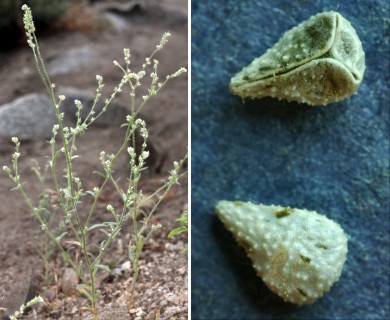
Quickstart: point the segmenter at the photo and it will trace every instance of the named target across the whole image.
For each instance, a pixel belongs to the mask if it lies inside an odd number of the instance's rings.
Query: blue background
[[[389,319],[389,57],[389,1],[284,1],[192,0],[192,253],[192,319]],[[213,210],[217,201],[222,199],[249,201],[290,206],[315,210],[338,222],[349,236],[349,252],[341,278],[325,296],[311,306],[299,307],[284,302],[269,290],[256,275],[243,249],[238,246],[216,217]],[[352,23],[361,39],[366,55],[366,72],[358,94],[345,101],[323,107],[311,107],[268,98],[243,103],[240,98],[230,95],[228,85],[232,76],[274,44],[284,32],[317,13],[336,9]]]

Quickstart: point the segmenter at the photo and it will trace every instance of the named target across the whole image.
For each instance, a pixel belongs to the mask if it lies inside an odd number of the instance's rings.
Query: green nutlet
[[[230,84],[230,92],[243,98],[262,98],[268,96],[289,101],[295,101],[308,104],[313,106],[324,105],[346,99],[356,92],[362,81],[365,69],[365,56],[360,39],[349,21],[338,13],[331,11],[315,15],[285,33],[273,47],[269,49],[261,56],[255,59],[246,67],[232,78]]]

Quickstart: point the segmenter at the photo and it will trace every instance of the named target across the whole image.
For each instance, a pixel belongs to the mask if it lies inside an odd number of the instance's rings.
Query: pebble
[[[51,302],[52,301],[56,298],[56,292],[55,288],[49,288],[45,290],[44,290],[42,294],[43,298],[47,301]]]
[[[157,311],[153,310],[149,312],[145,318],[145,320],[155,320],[156,316],[156,312]]]
[[[167,305],[168,304],[167,301],[162,301],[160,304],[161,307],[163,307]]]
[[[121,268],[125,273],[129,273],[131,269],[131,262],[127,260],[128,261],[124,262],[121,266]]]
[[[79,279],[75,271],[71,268],[66,268],[63,273],[62,275],[61,284],[61,288],[62,292],[66,295],[70,295],[76,292],[76,288],[79,282]]]
[[[171,317],[175,315],[180,312],[182,311],[181,307],[169,307],[165,310],[164,315],[164,317],[167,318]]]

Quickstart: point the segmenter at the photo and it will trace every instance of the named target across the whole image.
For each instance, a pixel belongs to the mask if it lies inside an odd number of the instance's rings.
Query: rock
[[[175,251],[182,250],[182,249],[184,245],[185,244],[181,241],[177,241],[179,242],[175,244],[167,242],[165,245],[165,248],[169,251]]]
[[[123,13],[127,13],[132,12],[136,10],[143,10],[145,9],[147,5],[145,0],[127,0],[123,1],[116,1],[100,3],[96,5],[96,9],[101,12],[105,11],[109,11]]]
[[[96,11],[100,13],[102,18],[107,21],[112,29],[116,31],[123,31],[129,28],[134,20],[134,16],[139,14],[146,10],[147,5],[145,0],[135,0],[129,1],[121,1],[105,2],[96,4],[95,7]]]
[[[55,111],[51,102],[47,96],[39,94],[28,94],[17,99],[9,103],[0,106],[0,137],[11,137],[16,136],[20,139],[45,138],[51,137],[52,133],[52,128],[56,121]]]
[[[182,311],[182,308],[180,307],[168,307],[165,311],[163,315],[165,317],[163,318],[169,319],[169,318],[174,316]]]
[[[50,76],[54,76],[68,74],[79,70],[84,67],[92,65],[92,62],[97,58],[97,54],[88,46],[83,47],[71,49],[64,53],[62,53],[55,57],[48,63],[47,68],[48,72]]]
[[[157,311],[155,310],[153,310],[149,312],[145,318],[145,320],[154,320],[156,319],[156,315]]]
[[[180,301],[179,297],[173,293],[172,292],[168,292],[170,293],[166,294],[165,298],[168,302],[172,302],[174,305],[178,305]]]
[[[188,302],[188,291],[186,290],[182,290],[184,291],[180,294],[179,299],[179,304],[183,304],[187,302]]]
[[[109,28],[115,30],[113,31],[117,31],[121,32],[129,28],[129,24],[128,19],[117,14],[112,12],[104,12],[102,15],[103,19],[107,21],[109,24]]]
[[[131,269],[131,262],[128,260],[126,261],[123,263],[122,262],[121,268],[125,274],[126,274],[130,273]]]
[[[76,288],[79,282],[79,280],[78,276],[75,271],[71,268],[66,268],[63,273],[61,281],[61,288],[62,292],[66,295],[70,295],[76,292]]]
[[[55,300],[56,296],[56,289],[54,288],[47,288],[49,289],[45,289],[42,293],[42,297],[43,297],[45,301],[49,301],[50,302]]]

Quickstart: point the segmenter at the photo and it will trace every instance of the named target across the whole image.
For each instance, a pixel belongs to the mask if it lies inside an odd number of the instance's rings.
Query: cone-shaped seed
[[[349,21],[336,12],[331,11],[318,14],[312,17],[285,33],[276,44],[231,79],[230,88],[231,92],[244,98],[260,98],[268,96],[313,105],[324,105],[346,99],[356,92],[362,81],[365,68],[365,56],[360,39]]]
[[[347,236],[338,224],[322,215],[312,211],[274,206],[256,205],[252,203],[221,201],[216,205],[216,213],[228,230],[232,232],[236,239],[245,249],[252,262],[257,273],[271,290],[288,302],[300,305],[313,303],[319,298],[338,280],[346,260],[347,248]]]

